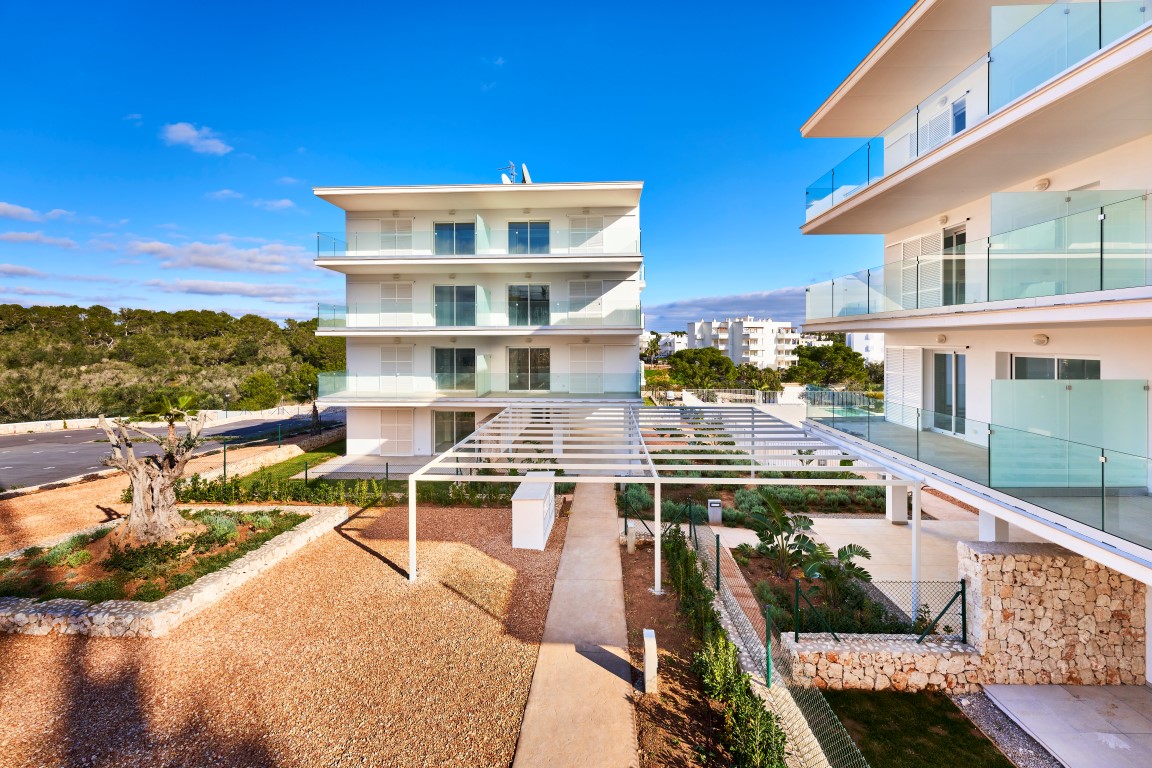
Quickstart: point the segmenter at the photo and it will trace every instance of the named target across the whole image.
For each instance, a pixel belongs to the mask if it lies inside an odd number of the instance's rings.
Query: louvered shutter
[[[917,410],[920,406],[922,390],[922,350],[918,348],[886,347],[885,354],[885,382],[886,420],[906,427],[918,428],[919,422]]]
[[[942,260],[942,236],[939,232],[920,238],[920,255],[918,275],[918,307],[923,308],[933,308],[942,306],[943,267]]]
[[[381,250],[396,252],[410,252],[412,248],[412,219],[385,219],[380,222],[381,234]]]

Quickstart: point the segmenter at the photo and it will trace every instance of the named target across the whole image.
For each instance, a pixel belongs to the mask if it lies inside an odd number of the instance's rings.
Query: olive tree
[[[99,425],[111,443],[112,453],[103,461],[107,465],[121,469],[129,475],[131,486],[131,509],[127,517],[112,535],[111,541],[118,546],[135,546],[165,541],[199,529],[201,525],[181,516],[176,508],[175,482],[181,477],[195,449],[203,443],[204,416],[191,414],[182,408],[169,405],[163,419],[168,422],[168,431],[162,436],[154,435],[124,420],[108,421],[102,414],[99,418]],[[155,454],[138,456],[134,447],[137,442],[158,444],[160,451]],[[187,432],[177,434],[176,420],[183,420]]]

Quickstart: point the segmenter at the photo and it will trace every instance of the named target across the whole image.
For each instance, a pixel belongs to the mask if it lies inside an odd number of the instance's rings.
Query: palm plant
[[[870,552],[859,544],[848,544],[839,548],[833,557],[830,548],[824,544],[820,544],[814,552],[812,560],[805,572],[809,577],[818,579],[819,589],[823,592],[826,604],[833,607],[841,605],[845,588],[855,581],[871,582],[872,578],[870,573],[853,560],[857,557],[870,559]]]
[[[757,550],[768,559],[777,578],[788,579],[795,568],[803,568],[807,571],[814,567],[813,555],[818,552],[820,546],[809,534],[814,522],[809,516],[788,514],[774,497],[765,495],[763,499],[764,504],[762,510],[751,515],[751,525],[760,540]]]

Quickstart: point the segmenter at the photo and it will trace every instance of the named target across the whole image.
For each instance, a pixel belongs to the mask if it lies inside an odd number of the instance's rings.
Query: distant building
[[[759,368],[788,369],[797,359],[795,352],[801,340],[801,334],[792,324],[785,322],[774,322],[770,319],[759,319],[750,316],[742,318],[693,322],[688,324],[687,348],[717,348],[736,364],[751,363]]]
[[[680,333],[678,334],[666,333],[660,335],[660,357],[667,357],[675,353],[683,350],[689,348],[687,335]]]
[[[885,337],[884,333],[865,332],[863,333],[846,333],[846,342],[848,346],[858,353],[862,355],[867,363],[884,363],[884,341]]]

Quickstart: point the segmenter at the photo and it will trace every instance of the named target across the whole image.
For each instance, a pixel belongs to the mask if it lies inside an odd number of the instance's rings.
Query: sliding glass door
[[[932,429],[951,434],[964,435],[966,431],[965,423],[966,411],[966,390],[965,381],[966,355],[962,353],[948,352],[938,352],[933,354],[933,406]]]
[[[544,348],[508,348],[508,387],[510,391],[549,391],[551,387],[550,374],[550,349]]]

